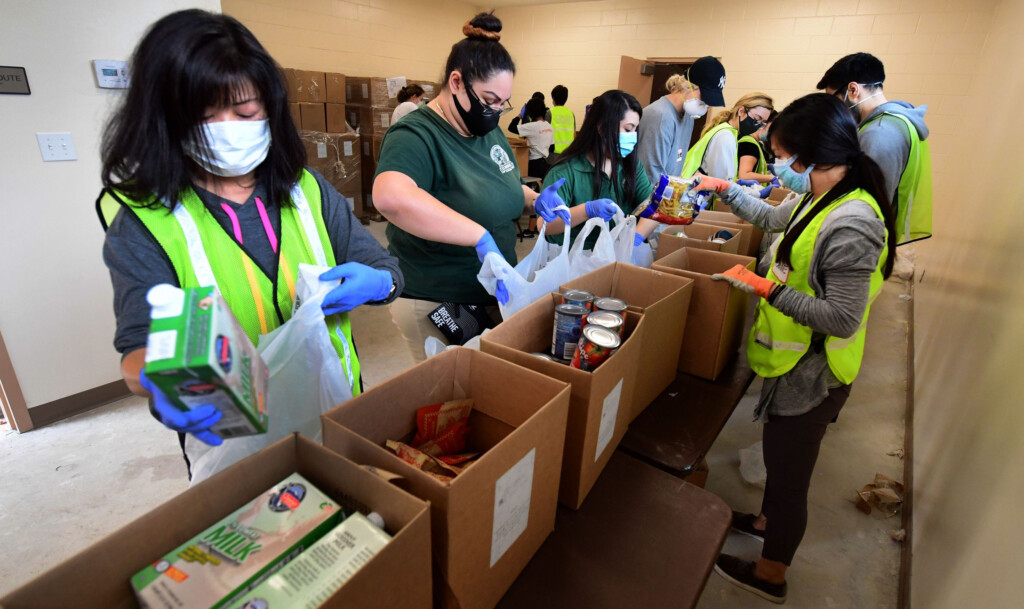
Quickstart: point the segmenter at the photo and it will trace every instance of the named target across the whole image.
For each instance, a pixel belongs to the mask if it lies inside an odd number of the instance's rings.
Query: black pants
[[[851,385],[845,385],[831,390],[823,402],[807,413],[796,416],[770,416],[763,429],[763,450],[767,473],[767,479],[761,512],[767,519],[762,557],[790,565],[805,532],[807,523],[807,500],[809,487],[821,443],[829,423],[833,421],[849,397]]]
[[[543,179],[546,175],[550,167],[546,158],[541,158],[539,159],[530,159],[528,162],[528,174],[529,176]]]

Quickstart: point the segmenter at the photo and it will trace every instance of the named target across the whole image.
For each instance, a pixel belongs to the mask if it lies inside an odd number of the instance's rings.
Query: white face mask
[[[235,177],[244,175],[254,170],[267,156],[271,141],[269,121],[265,119],[257,121],[223,121],[204,124],[202,128],[206,140],[202,142],[187,141],[184,145],[185,153],[209,173],[223,177]]]
[[[683,107],[685,114],[695,119],[703,116],[707,113],[708,107],[706,103],[698,99],[689,99],[684,101]]]

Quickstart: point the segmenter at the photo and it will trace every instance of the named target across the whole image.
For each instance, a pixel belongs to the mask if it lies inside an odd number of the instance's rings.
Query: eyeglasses
[[[482,111],[482,115],[490,117],[503,115],[514,109],[509,99],[494,105],[484,103],[475,93],[470,86],[466,86],[466,90],[469,95],[484,107]]]

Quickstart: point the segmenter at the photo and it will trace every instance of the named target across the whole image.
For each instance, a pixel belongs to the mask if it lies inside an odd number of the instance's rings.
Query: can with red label
[[[569,304],[583,306],[588,309],[588,311],[593,309],[593,304],[595,297],[593,293],[583,290],[570,289],[562,292],[562,304]]]
[[[621,299],[609,297],[603,297],[595,300],[593,308],[594,311],[610,311],[618,314],[625,323],[627,303]]]
[[[613,330],[597,325],[588,325],[584,328],[578,343],[570,366],[585,371],[593,371],[616,352],[621,343],[619,336]]]
[[[620,314],[610,311],[594,311],[587,316],[587,324],[597,325],[608,328],[616,333],[621,339],[623,333],[624,321]]]

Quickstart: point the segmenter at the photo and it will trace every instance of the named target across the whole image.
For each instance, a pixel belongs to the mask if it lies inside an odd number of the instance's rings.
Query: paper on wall
[[[527,528],[530,506],[536,453],[536,449],[532,449],[521,460],[498,479],[495,485],[494,510],[492,533],[490,567],[494,566],[516,540]]]
[[[407,85],[407,80],[405,76],[400,76],[398,77],[391,77],[386,79],[386,84],[388,96],[390,98],[396,98],[401,89]]]
[[[620,380],[603,400],[595,457],[595,462],[598,460],[613,438],[618,409],[621,398],[623,379]]]

